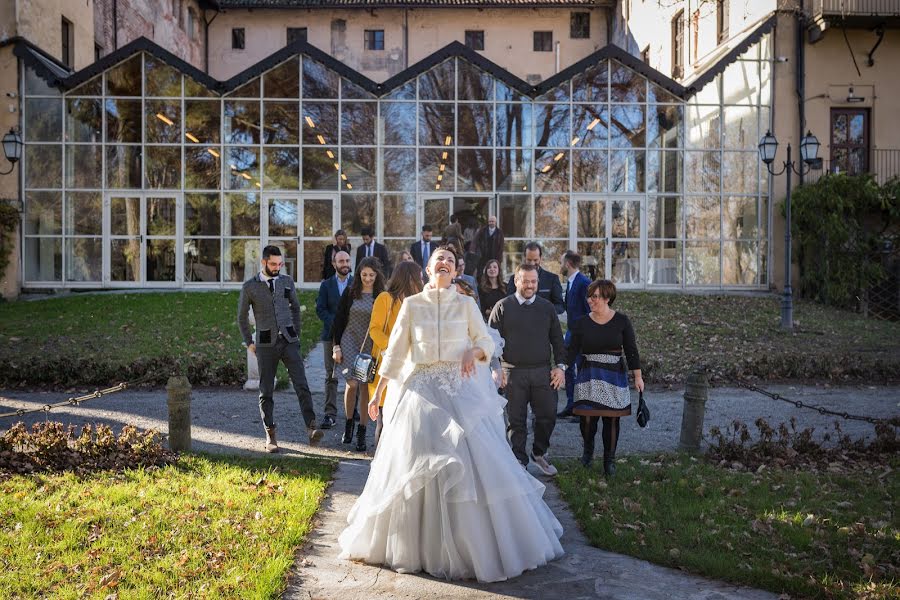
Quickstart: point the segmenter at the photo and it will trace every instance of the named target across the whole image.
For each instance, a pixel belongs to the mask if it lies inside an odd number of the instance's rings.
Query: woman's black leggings
[[[610,458],[615,456],[616,448],[619,436],[620,424],[620,417],[592,417],[580,416],[580,428],[584,444],[585,450],[593,453],[594,447],[594,441],[600,420],[602,419],[602,431],[601,435],[604,449],[604,458]]]

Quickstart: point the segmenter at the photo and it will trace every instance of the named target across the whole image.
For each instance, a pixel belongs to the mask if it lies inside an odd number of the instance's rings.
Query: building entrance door
[[[109,194],[104,204],[105,221],[108,225],[108,231],[104,265],[104,281],[115,287],[141,286],[146,283],[152,283],[154,287],[179,285],[182,280],[182,266],[177,249],[178,233],[180,229],[180,207],[179,196],[172,194],[126,194]]]
[[[576,222],[577,250],[584,257],[583,268],[592,279],[601,278],[612,279],[620,288],[642,287],[644,282],[646,245],[643,241],[647,236],[642,235],[644,198],[640,196],[628,197],[579,198],[576,203]]]
[[[285,264],[282,272],[292,277],[297,284],[308,283],[319,283],[321,278],[323,255],[325,246],[330,243],[335,229],[336,197],[328,194],[266,194],[263,199],[263,245],[274,245],[281,248]]]

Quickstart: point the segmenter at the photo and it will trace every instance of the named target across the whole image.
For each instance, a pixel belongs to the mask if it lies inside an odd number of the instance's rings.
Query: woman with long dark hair
[[[398,262],[394,269],[385,291],[378,295],[375,300],[369,325],[369,335],[373,342],[372,355],[374,359],[379,360],[381,355],[387,347],[389,339],[401,306],[405,298],[417,294],[423,290],[422,269],[417,263],[408,261]],[[382,394],[379,404],[378,416],[375,433],[375,444],[377,448],[383,426],[382,411],[384,398]],[[375,392],[381,377],[377,375],[372,383],[368,384],[369,398],[375,398]]]
[[[489,259],[484,266],[479,281],[479,289],[480,307],[486,321],[489,317],[495,303],[506,297],[506,284],[505,284],[501,266],[498,260],[494,259]]]
[[[384,290],[385,285],[380,261],[374,257],[366,257],[358,264],[356,276],[348,289],[344,292],[339,303],[333,326],[333,358],[336,364],[343,364],[346,384],[344,403],[346,422],[342,442],[348,444],[352,442],[354,425],[353,414],[358,402],[360,417],[357,433],[357,441],[356,450],[364,452],[366,448],[366,432],[368,421],[366,409],[368,402],[368,387],[357,380],[349,376],[349,369],[360,352],[371,353],[372,341],[368,335],[369,326],[375,298]]]

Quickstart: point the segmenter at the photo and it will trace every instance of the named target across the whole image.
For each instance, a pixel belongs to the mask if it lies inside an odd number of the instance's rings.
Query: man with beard
[[[329,429],[334,426],[337,413],[337,393],[338,381],[335,375],[335,363],[332,356],[333,347],[332,336],[332,327],[341,297],[346,289],[352,282],[353,277],[350,273],[350,254],[343,251],[337,251],[332,258],[334,275],[323,281],[320,286],[316,302],[316,312],[323,325],[321,338],[323,342],[326,383],[326,391],[324,407],[324,415],[321,425],[321,429]]]
[[[291,379],[299,402],[311,445],[317,445],[324,433],[317,428],[312,399],[306,378],[303,361],[299,351],[300,308],[293,280],[289,276],[280,274],[284,261],[279,247],[270,245],[263,249],[260,272],[243,284],[239,299],[238,324],[245,346],[256,354],[260,373],[260,385],[259,406],[266,433],[265,451],[277,453],[278,449],[275,433],[276,427],[273,417],[273,393],[278,362],[283,362]],[[252,306],[257,328],[255,343],[251,333],[248,314]]]

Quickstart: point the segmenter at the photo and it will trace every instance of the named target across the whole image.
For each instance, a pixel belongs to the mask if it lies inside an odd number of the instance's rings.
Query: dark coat
[[[339,247],[335,251],[335,244],[328,244],[325,248],[323,254],[323,263],[321,275],[321,280],[323,281],[335,275],[335,271],[332,262],[334,254],[338,251],[346,251],[351,257],[351,244],[347,243],[346,245]]]
[[[428,256],[423,256],[424,242],[420,239],[411,245],[409,250],[415,262],[424,268],[430,256],[440,244],[439,241],[432,239],[429,243],[429,249]]]
[[[585,275],[579,271],[567,292],[565,298],[566,304],[567,322],[571,324],[591,311],[587,301],[587,289],[590,284],[590,279]],[[571,335],[568,329],[564,337],[567,345]]]
[[[480,276],[484,264],[491,259],[496,259],[502,264],[503,259],[505,238],[503,232],[499,227],[495,228],[493,236],[489,234],[489,228],[486,226],[482,226],[475,235],[475,251],[478,256],[478,272]]]
[[[316,313],[318,317],[323,323],[321,338],[324,341],[331,339],[331,330],[338,308],[341,296],[339,290],[336,276],[333,276],[321,282],[316,302]],[[353,276],[349,274],[346,289],[352,284]]]
[[[373,255],[381,261],[383,273],[388,278],[392,269],[387,248],[376,241],[374,243]],[[365,258],[366,246],[361,244],[357,249],[356,256],[357,271],[360,262]]]

